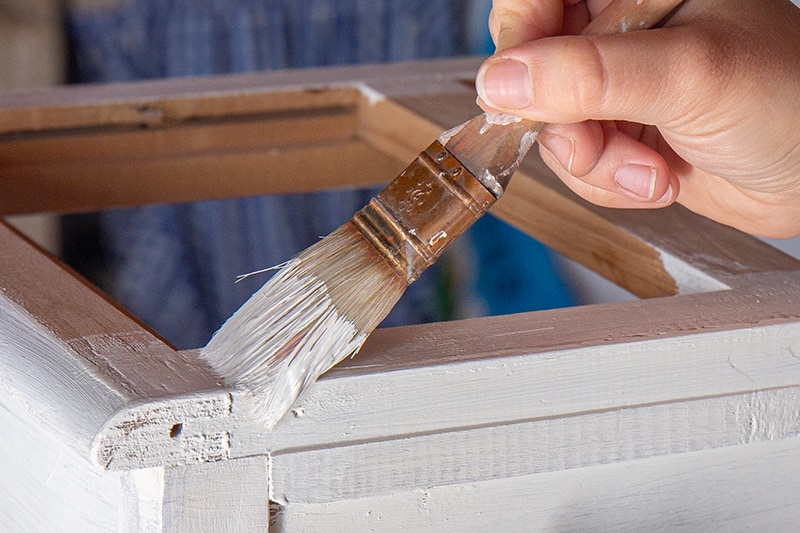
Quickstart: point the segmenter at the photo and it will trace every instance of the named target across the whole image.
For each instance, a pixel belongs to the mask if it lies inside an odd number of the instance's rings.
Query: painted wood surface
[[[4,224],[0,229],[0,416],[16,436],[0,443],[2,464],[0,517],[33,531],[41,524],[24,518],[54,504],[67,519],[46,529],[154,531],[266,529],[270,501],[280,507],[272,526],[278,531],[329,530],[335,525],[394,530],[457,530],[482,524],[530,525],[539,530],[583,529],[602,523],[615,530],[781,527],[794,524],[800,510],[785,494],[795,493],[800,427],[800,270],[798,262],[757,240],[676,207],[648,213],[599,209],[574,197],[532,153],[495,213],[647,300],[375,331],[359,355],[328,372],[271,434],[264,432],[248,394],[222,386],[193,351],[175,351],[118,307]],[[475,114],[473,78],[478,59],[370,67],[357,67],[5,93],[0,98],[0,212],[8,214],[42,209],[65,212],[97,207],[370,184],[388,180],[443,130]],[[315,168],[290,184],[264,172],[265,164],[285,165],[281,171]]]
[[[777,442],[762,443],[539,474],[428,488],[422,487],[390,494],[378,494],[356,499],[288,506],[279,516],[277,531],[313,531],[340,532],[363,531],[403,532],[508,531],[579,532],[584,531],[651,532],[742,531],[794,531],[800,518],[795,496],[800,487],[796,473],[800,465],[800,447],[793,439]]]
[[[50,425],[41,423],[43,418],[29,410],[32,406],[26,402],[37,403],[41,400],[31,390],[9,388],[5,382],[0,390],[0,426],[3,432],[0,441],[0,531],[19,533],[64,532],[106,533],[113,531],[148,532],[162,531],[163,468],[157,468],[110,472],[100,470],[83,448],[73,444],[74,439],[55,432]],[[53,408],[58,408],[59,398],[52,396],[49,405]],[[13,392],[26,394],[23,398],[9,398]],[[4,345],[0,350],[0,356],[8,353]]]
[[[269,528],[269,506],[267,502],[268,486],[268,462],[265,454],[253,457],[166,469],[164,486],[164,531],[192,533],[198,531],[241,533],[265,531]]]
[[[210,370],[199,361],[171,348],[74,274],[39,250],[6,225],[0,225],[0,324],[0,360],[3,366],[0,380],[5,386],[6,393],[27,404],[29,410],[56,433],[79,449],[90,450],[102,428],[115,413],[126,408],[162,398],[172,398],[220,388]],[[185,407],[190,413],[195,407]]]

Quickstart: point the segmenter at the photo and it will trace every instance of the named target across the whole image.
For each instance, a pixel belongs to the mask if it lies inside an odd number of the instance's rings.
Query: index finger
[[[489,29],[498,51],[524,43],[546,37],[560,34],[563,22],[564,6],[564,0],[494,0],[489,19]]]
[[[498,51],[545,37],[563,34],[579,34],[592,18],[609,4],[611,0],[494,0],[489,19],[489,29]]]

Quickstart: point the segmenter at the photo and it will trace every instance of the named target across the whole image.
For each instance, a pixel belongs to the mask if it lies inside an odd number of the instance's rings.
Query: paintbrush
[[[507,115],[482,114],[444,133],[348,222],[286,263],[218,330],[200,354],[225,382],[253,394],[268,429],[277,423],[311,382],[343,359],[356,354],[369,334],[380,324],[410,284],[444,252],[448,245],[469,228],[505,191],[514,171],[535,141],[544,125]],[[612,33],[653,27],[681,2],[677,0],[614,0],[584,31],[591,34]]]

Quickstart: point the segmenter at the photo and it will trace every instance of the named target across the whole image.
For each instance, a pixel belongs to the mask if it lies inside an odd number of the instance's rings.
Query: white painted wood
[[[273,500],[279,503],[307,502],[312,503],[358,498],[419,488],[468,483],[606,464],[622,463],[646,458],[741,445],[756,441],[786,439],[800,435],[800,415],[795,407],[800,404],[800,388],[778,394],[763,393],[650,406],[571,416],[507,425],[498,425],[454,432],[443,432],[347,446],[282,454],[273,457]]]
[[[599,531],[630,532],[717,531],[734,532],[757,531],[784,532],[796,531],[800,520],[800,507],[796,499],[800,489],[800,442],[795,438],[581,468],[436,487],[421,486],[407,490],[355,499],[318,503],[292,503],[281,511],[274,532],[307,531],[344,532],[361,531],[439,533],[469,531],[537,532],[576,532]]]
[[[14,217],[7,217],[6,222],[24,234],[38,245],[54,255],[59,256],[61,249],[61,235],[60,220],[58,216],[54,215],[23,215]]]
[[[0,406],[16,405],[24,414],[70,446],[108,468],[115,460],[120,468],[159,466],[166,462],[152,457],[180,455],[184,462],[217,459],[226,456],[226,432],[206,432],[192,441],[188,431],[182,439],[170,438],[170,428],[186,419],[202,421],[230,415],[230,397],[210,371],[194,354],[174,350],[68,272],[26,242],[7,226],[0,223],[0,337]],[[123,451],[113,440],[130,442],[131,433],[139,438]]]
[[[278,456],[285,450],[314,449],[395,438],[575,416],[585,413],[631,410],[648,406],[747,394],[757,391],[800,386],[800,324],[782,325],[733,331],[695,334],[678,337],[535,353],[521,351],[527,343],[535,347],[536,324],[529,330],[506,334],[519,336],[519,352],[467,361],[388,371],[358,372],[358,358],[347,368],[322,379],[295,409],[295,416],[285,418],[265,439],[262,446]],[[434,345],[447,342],[448,325],[442,325],[442,337],[428,339]],[[461,339],[467,346],[471,339]],[[476,343],[480,332],[475,332]]]
[[[249,458],[170,468],[166,469],[164,501],[164,531],[192,533],[201,531],[239,533],[265,532],[269,529],[268,462],[266,456],[262,455]]]
[[[0,404],[0,426],[2,430],[0,441],[0,531],[19,533],[64,532],[106,533],[112,531],[145,533],[161,530],[163,483],[163,467],[131,471],[106,472],[99,470],[82,448],[77,448],[54,432],[52,427],[40,424],[40,420],[2,394]],[[58,398],[52,397],[52,405],[58,404]]]
[[[112,417],[96,438],[90,453],[99,466],[110,469],[126,469],[210,462],[231,458],[231,436],[241,424],[248,428],[251,433],[263,428],[253,420],[243,423],[240,416],[232,416],[233,402],[231,392],[209,391],[167,399],[157,399],[127,406]]]
[[[362,368],[357,361],[321,380],[289,417],[270,434],[262,433],[255,420],[247,417],[247,397],[237,393],[210,392],[142,403],[121,409],[101,433],[106,442],[116,442],[119,460],[108,465],[113,468],[137,468],[149,464],[187,464],[168,473],[169,512],[164,513],[175,524],[193,524],[203,513],[176,517],[177,501],[197,501],[218,494],[237,498],[237,482],[265,475],[267,454],[271,458],[270,498],[288,505],[314,505],[440,487],[454,486],[629,462],[696,451],[735,447],[756,442],[786,440],[800,434],[800,324],[778,325],[542,352],[522,348],[536,338],[537,329],[505,333],[518,337],[518,352],[401,369]],[[210,441],[224,428],[227,455],[204,455],[192,450],[192,443]],[[130,480],[126,483],[133,501],[152,501]],[[11,382],[2,405],[14,405],[18,382]],[[440,337],[428,339],[431,343],[445,343],[453,331],[444,326]],[[17,411],[35,427],[39,420],[28,413],[29,403]],[[87,474],[77,482],[110,490]],[[201,488],[203,478],[210,491],[186,492],[187,482]],[[137,518],[143,513],[118,504],[110,504]],[[248,456],[261,457],[247,463],[229,459]],[[224,511],[219,519],[231,520],[237,515]],[[176,421],[182,424],[179,432],[172,432]],[[49,438],[65,444],[52,431]],[[31,457],[44,455],[33,449]]]
[[[89,372],[81,360],[69,356],[67,349],[21,308],[0,295],[0,363],[2,367],[0,374],[0,383],[4,396],[4,405],[9,398],[24,406],[29,415],[46,421],[52,433],[77,449],[89,449],[94,438],[109,417],[127,402],[123,395]]]
[[[661,256],[665,271],[675,280],[677,288],[677,294],[687,294],[725,290],[730,289],[730,287],[701,270],[665,251],[662,251]]]
[[[322,380],[298,409],[304,414],[276,428],[263,446],[273,452],[273,501],[314,503],[410,489],[576,468],[790,437],[800,434],[800,344],[800,327],[782,326],[737,332],[725,332],[529,356],[513,357],[351,378]]]
[[[325,376],[285,419],[270,433],[263,432],[247,395],[236,391],[211,391],[135,404],[120,410],[100,432],[95,449],[99,463],[113,469],[182,464],[271,453],[279,465],[282,453],[401,439],[411,435],[461,432],[489,426],[506,426],[589,413],[636,409],[663,403],[695,402],[701,419],[701,399],[729,397],[741,400],[754,391],[796,387],[800,384],[799,325],[795,323],[643,340],[631,339],[564,349],[546,343],[562,327],[567,335],[571,325],[558,314],[532,313],[515,319],[528,317],[533,328],[508,331],[502,318],[452,323],[424,329],[424,336],[405,347],[400,344],[387,353],[367,346],[367,352]],[[647,317],[651,307],[657,317],[663,302],[647,301],[595,308],[599,316],[614,308],[634,306],[629,316]],[[403,351],[421,349],[441,357],[441,361],[414,361]],[[735,426],[725,427],[726,436],[712,435],[714,428],[701,429],[709,439],[737,440]],[[175,424],[183,424],[179,436],[170,435]],[[385,339],[389,332],[376,332],[375,339]],[[767,294],[758,298],[769,308]],[[406,360],[408,367],[396,365]]]

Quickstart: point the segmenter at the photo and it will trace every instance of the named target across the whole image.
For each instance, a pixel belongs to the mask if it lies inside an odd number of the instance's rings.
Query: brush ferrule
[[[495,196],[437,140],[424,151],[396,178],[354,216],[352,222],[409,285],[416,280],[423,271],[437,260],[447,246],[471,226],[496,200]]]

